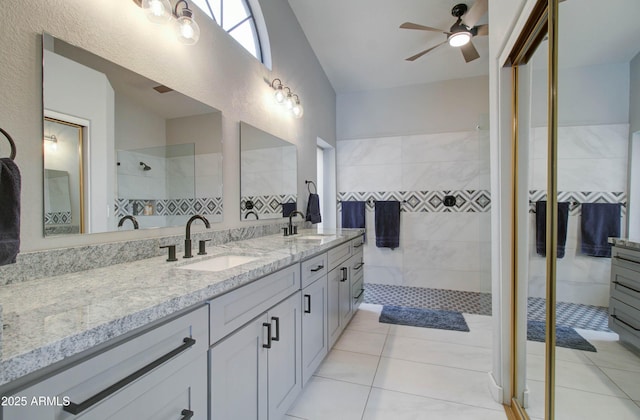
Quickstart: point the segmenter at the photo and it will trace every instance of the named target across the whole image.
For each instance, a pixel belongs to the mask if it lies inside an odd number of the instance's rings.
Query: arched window
[[[255,2],[251,2],[247,0],[190,0],[196,5],[215,22],[218,24],[256,58],[267,65],[268,58],[263,55],[269,48],[262,48],[262,43],[268,43],[264,29],[265,27],[259,10],[252,10],[252,7],[256,9],[260,6]]]

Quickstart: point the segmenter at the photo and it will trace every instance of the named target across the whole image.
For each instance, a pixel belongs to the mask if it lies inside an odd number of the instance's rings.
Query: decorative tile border
[[[70,225],[72,222],[72,216],[70,211],[65,212],[51,212],[45,213],[45,225]]]
[[[253,196],[241,196],[241,212],[243,216],[249,211],[254,211],[261,215],[272,214],[282,214],[282,209],[281,204],[286,203],[297,202],[297,194],[288,194],[284,195],[275,195]],[[247,201],[253,201],[253,209],[247,209],[246,205]]]
[[[622,204],[621,212],[624,217],[626,214],[626,205],[627,197],[625,192],[609,192],[587,191],[560,191],[558,194],[558,202],[570,202],[569,214],[573,216],[581,214],[581,208],[580,204],[585,203],[618,203]],[[535,202],[547,199],[547,190],[529,190],[529,213],[535,213]]]
[[[341,201],[367,201],[367,210],[374,211],[374,201],[386,201],[391,200],[400,201],[402,210],[406,212],[489,212],[491,208],[491,195],[489,190],[442,190],[438,191],[403,191],[369,192],[338,192],[338,210],[341,210]],[[444,200],[445,196],[455,196],[455,204],[450,207],[444,206]]]
[[[222,215],[222,197],[207,197],[205,198],[173,199],[146,200],[144,199],[116,199],[115,208],[115,212],[117,219],[126,215],[143,216],[169,216],[198,214],[211,215]]]

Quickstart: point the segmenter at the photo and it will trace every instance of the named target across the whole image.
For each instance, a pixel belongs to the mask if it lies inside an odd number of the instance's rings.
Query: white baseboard
[[[488,386],[491,395],[494,400],[500,404],[504,404],[503,395],[503,389],[496,381],[493,375],[493,372],[488,372],[489,380]]]

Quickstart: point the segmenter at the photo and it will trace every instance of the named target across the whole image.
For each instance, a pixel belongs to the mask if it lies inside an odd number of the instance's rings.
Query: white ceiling
[[[446,44],[413,62],[404,61],[410,56],[445,40],[446,35],[433,32],[399,29],[400,24],[407,21],[447,30],[455,21],[450,9],[461,1],[471,7],[475,0],[321,0],[288,0],[324,70],[337,93],[379,89],[433,82],[489,74],[488,37],[475,37],[473,41],[481,57],[466,64],[460,52]],[[560,5],[560,60],[562,66],[575,66],[629,61],[638,52],[640,36],[640,0],[567,0]],[[488,22],[486,15],[478,24]]]

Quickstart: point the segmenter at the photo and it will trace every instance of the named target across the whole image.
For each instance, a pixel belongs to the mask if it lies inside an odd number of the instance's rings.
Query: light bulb
[[[184,15],[177,18],[175,23],[176,27],[176,33],[180,42],[187,45],[192,45],[196,43],[199,39],[200,33],[200,29],[197,23],[189,16]]]
[[[276,89],[275,93],[274,94],[275,101],[279,104],[281,104],[284,102],[285,98],[285,96],[282,85],[279,85]]]
[[[465,31],[461,32],[457,32],[451,35],[448,40],[450,46],[455,47],[460,47],[466,44],[470,41],[472,35],[468,32],[463,32]]]
[[[289,93],[286,98],[284,102],[284,104],[287,110],[291,110],[292,109],[294,105],[294,101],[293,97],[291,93]]]
[[[149,20],[155,23],[164,23],[168,22],[172,15],[171,6],[169,0],[142,0],[142,7],[146,14]]]
[[[292,112],[295,118],[300,118],[303,116],[304,112],[304,110],[302,106],[298,101],[293,107],[292,110]]]

